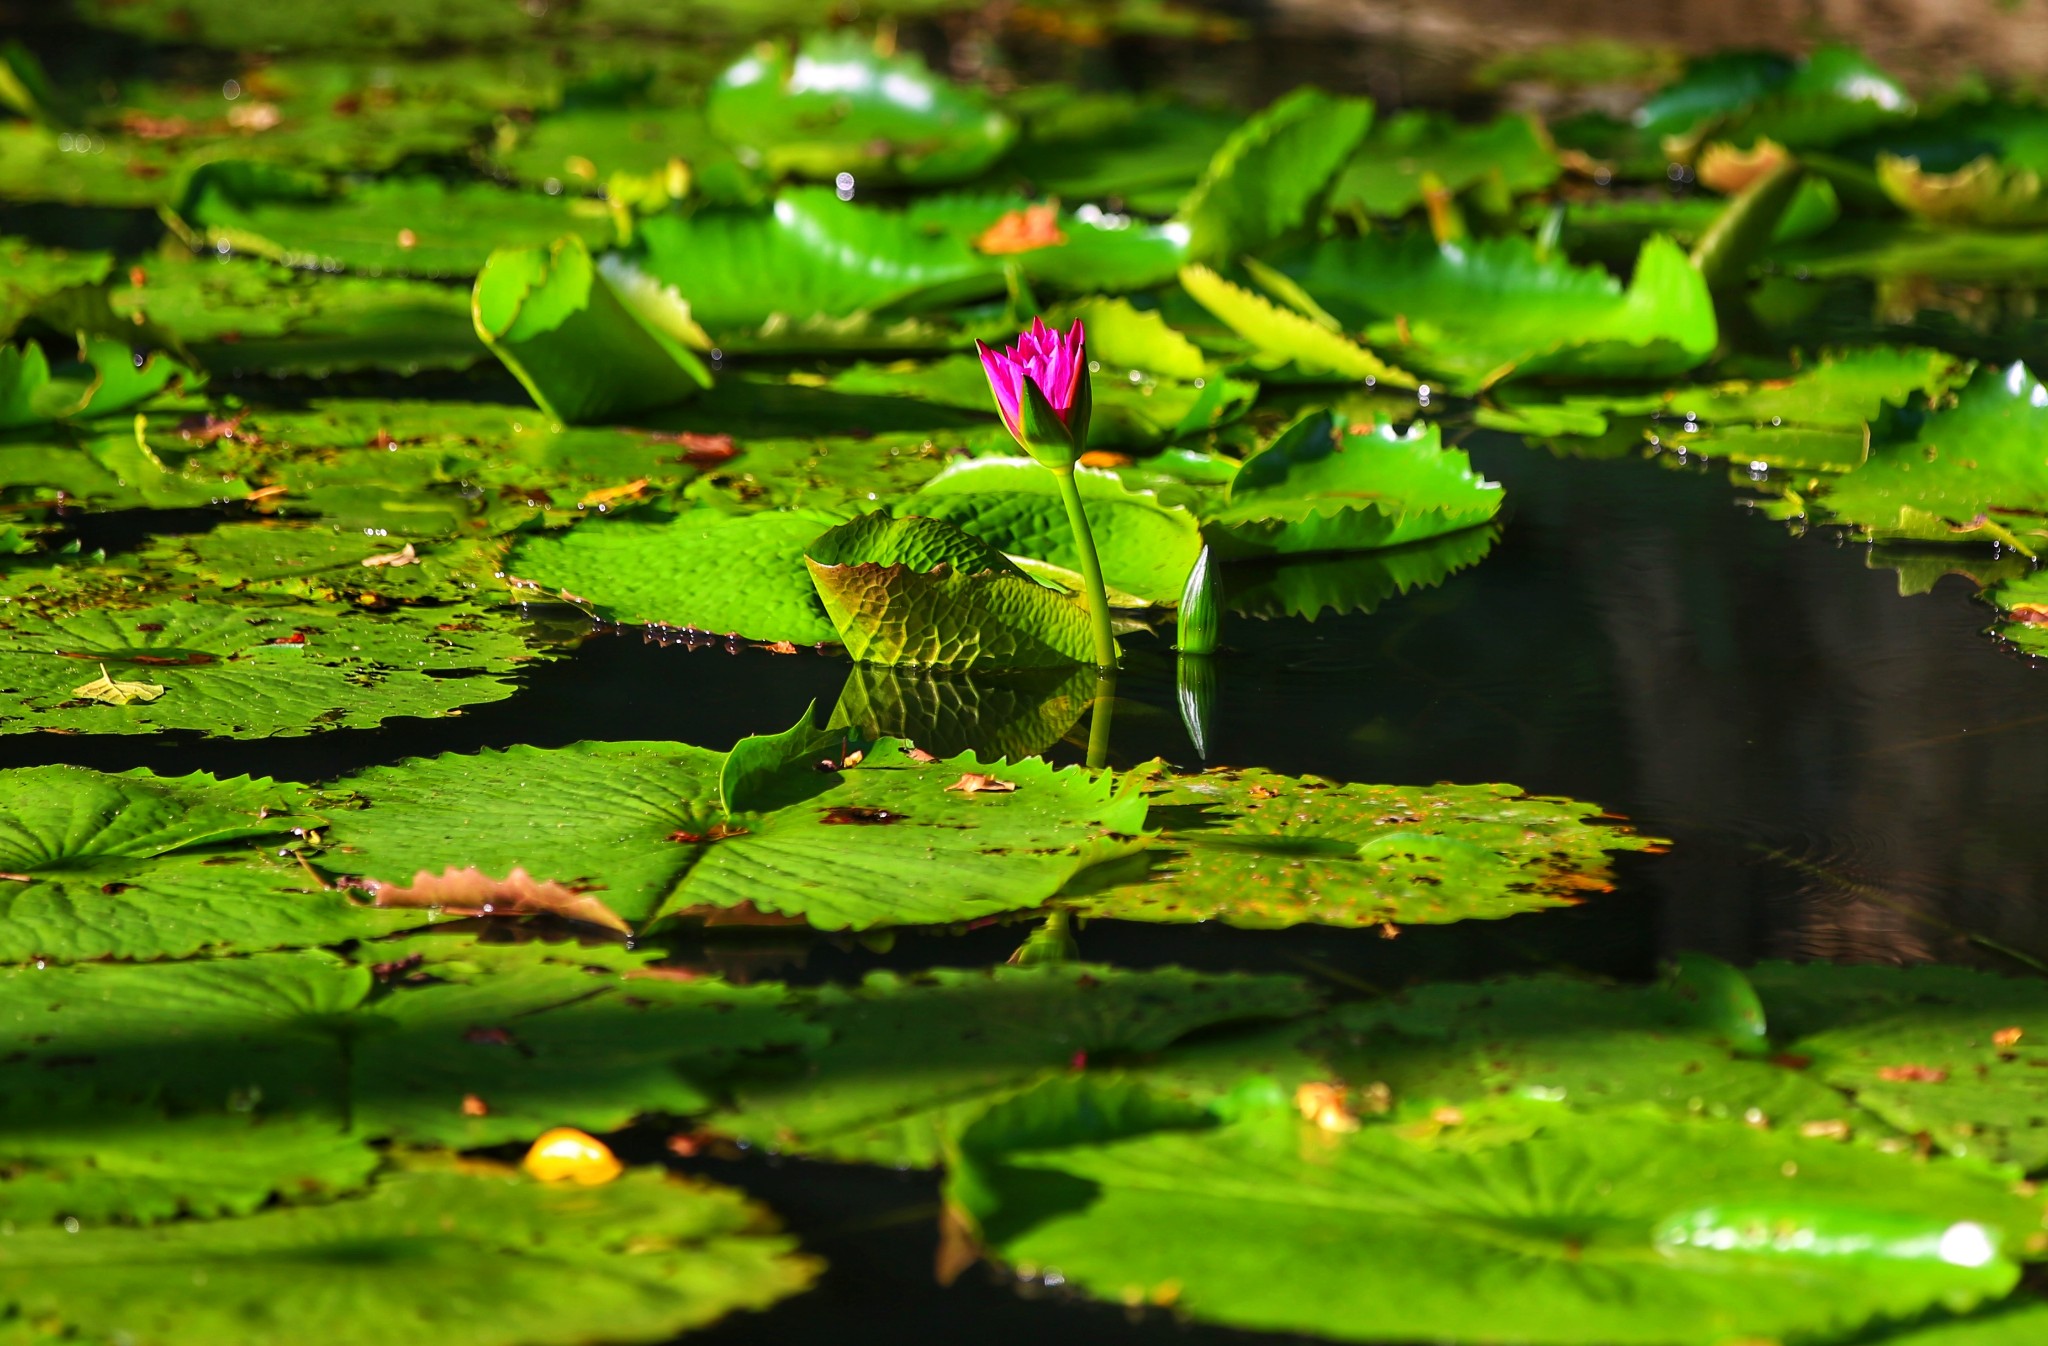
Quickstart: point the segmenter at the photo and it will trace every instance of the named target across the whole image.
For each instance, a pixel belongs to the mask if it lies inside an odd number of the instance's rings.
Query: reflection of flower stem
[[[1092,624],[1097,667],[1101,669],[1114,669],[1118,661],[1118,652],[1112,629],[1107,598],[1095,544],[1088,524],[1073,467],[1051,469],[1056,477],[1076,543]]]
[[[1078,958],[1078,948],[1072,933],[1070,915],[1064,908],[1055,908],[1047,913],[1044,923],[1030,934],[1007,961],[1014,966],[1029,966],[1072,962]]]
[[[1098,673],[1091,713],[1087,766],[1093,770],[1108,767],[1113,704],[1116,686],[1116,676],[1113,669],[1105,669]]]

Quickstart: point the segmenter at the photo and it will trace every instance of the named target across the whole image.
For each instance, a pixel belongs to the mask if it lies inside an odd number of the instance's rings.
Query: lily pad
[[[850,320],[878,314],[898,316],[1001,291],[1001,270],[964,239],[942,228],[934,230],[915,211],[882,209],[841,201],[830,187],[785,190],[765,209],[718,209],[648,218],[637,229],[632,262],[649,276],[678,292],[696,321],[722,341],[732,336],[796,340],[821,320]],[[817,338],[828,343],[835,333],[828,325]],[[764,274],[776,277],[772,287],[758,283]]]
[[[816,511],[776,511],[733,515],[707,506],[658,522],[641,519],[586,523],[564,534],[526,538],[520,543],[509,562],[511,575],[592,605],[609,619],[736,634],[754,640],[815,644],[838,639],[804,567],[805,549],[840,518]]]
[[[929,481],[904,505],[907,510],[948,522],[1013,556],[1028,557],[1078,575],[1080,561],[1054,476],[1030,458],[977,458],[954,466]],[[1082,468],[1076,474],[1108,586],[1151,603],[1176,603],[1202,545],[1195,515],[1163,504],[1157,496],[1128,489],[1113,473]]]
[[[431,368],[462,368],[487,354],[470,321],[468,298],[460,291],[416,280],[362,278],[293,271],[275,264],[233,260],[174,260],[163,257],[134,268],[125,284],[110,289],[109,302],[118,320],[152,324],[180,342],[207,368],[228,371],[315,373],[364,368],[410,372]]]
[[[1221,146],[1177,213],[1189,230],[1188,254],[1196,262],[1224,261],[1265,246],[1303,224],[1341,166],[1350,157],[1371,124],[1374,107],[1369,99],[1334,97],[1309,87],[1284,96],[1239,127]]]
[[[956,672],[855,663],[850,669],[830,718],[831,725],[847,728],[859,739],[898,738],[943,757],[971,750],[993,759],[1019,760],[1042,755],[1071,733],[1097,697],[1097,671],[1087,666],[1006,672]]]
[[[1383,351],[1397,352],[1401,361],[1444,376],[1455,390],[1477,391],[1514,377],[1664,376],[1684,372],[1708,357],[1719,337],[1707,283],[1669,239],[1653,239],[1643,245],[1627,288],[1605,271],[1540,257],[1531,241],[1511,236],[1440,246],[1424,232],[1401,235],[1327,241],[1281,267],[1335,317]]]
[[[204,774],[162,778],[142,770],[112,776],[78,767],[54,766],[9,770],[0,832],[0,962],[105,958],[143,959],[329,943],[377,935],[419,922],[413,915],[367,911],[319,883],[301,865],[279,853],[304,847],[303,831],[319,826],[300,787],[238,777],[223,780]]]
[[[1560,174],[1556,149],[1542,123],[1529,116],[1504,116],[1490,123],[1466,127],[1427,112],[1411,111],[1390,118],[1375,128],[1341,172],[1329,202],[1332,211],[1357,210],[1376,217],[1397,218],[1423,204],[1423,175],[1433,175],[1447,191],[1458,192],[1481,183],[1498,183],[1498,189],[1516,196],[1548,187]]]
[[[1953,967],[1891,968],[1765,964],[1751,973],[1776,1037],[1813,1077],[1848,1093],[1857,1103],[1908,1135],[1925,1135],[1947,1153],[2015,1164],[2031,1171],[2048,1165],[2048,1089],[2041,1081],[2048,1031],[2048,992],[2038,980],[2009,978]]]
[[[710,383],[710,376],[698,358],[670,335],[643,321],[598,269],[582,239],[570,233],[545,248],[502,248],[493,252],[476,280],[472,301],[476,332],[551,417],[564,424],[611,420],[682,402]]]
[[[1195,182],[1242,119],[1223,111],[1194,107],[1157,98],[1112,93],[1077,96],[1071,88],[1052,86],[1019,94],[1015,102],[1024,119],[1024,130],[1006,164],[1041,191],[1064,199],[1126,205],[1150,214],[1161,199],[1166,214]]]
[[[40,248],[22,239],[0,237],[0,339],[5,339],[44,299],[67,289],[98,284],[111,268],[111,256],[98,252],[77,252]]]
[[[1140,971],[1072,964],[977,971],[939,970],[918,975],[872,973],[856,988],[821,987],[806,998],[807,1017],[829,1031],[832,1039],[799,1075],[759,1068],[734,1080],[734,1105],[711,1118],[714,1129],[775,1148],[843,1160],[906,1166],[933,1166],[962,1128],[990,1104],[1069,1071],[1154,1053],[1195,1031],[1229,1023],[1295,1017],[1314,1007],[1314,995],[1299,981],[1281,976],[1210,975],[1174,968]]]
[[[1071,904],[1082,915],[1173,922],[1215,920],[1250,928],[1284,927],[1305,922],[1349,926],[1447,923],[1467,919],[1496,919],[1532,909],[1569,905],[1612,888],[1607,852],[1650,848],[1656,843],[1600,817],[1597,806],[1525,793],[1508,785],[1410,787],[1346,784],[1251,769],[1217,769],[1189,776],[1158,775],[1145,786],[1151,870],[1132,879],[1121,861],[1081,880],[1086,893]]]
[[[1040,905],[1090,861],[1123,848],[1143,824],[1143,805],[1114,779],[1032,761],[1006,765],[966,756],[922,764],[885,740],[856,765],[829,773],[799,762],[779,781],[776,807],[725,811],[717,786],[725,755],[679,744],[587,743],[547,750],[524,747],[414,761],[350,776],[341,786],[370,805],[360,813],[339,815],[322,867],[355,875],[374,901],[426,902],[444,889],[468,910],[496,901],[511,912],[544,900],[584,919],[640,928],[685,915],[716,921],[758,914],[834,929],[955,921]],[[1016,783],[1015,791],[967,794],[947,790],[966,773],[989,774]]]
[[[2048,536],[2040,517],[2048,507],[2048,392],[2024,365],[2015,363],[2005,369],[1981,368],[1946,408],[1935,410],[1906,438],[1874,445],[1869,460],[1832,483],[1821,500],[1828,517],[1882,538],[1908,538],[1921,541],[2004,541],[2032,553]]]
[[[219,251],[248,253],[301,269],[442,278],[474,276],[496,247],[544,246],[571,231],[593,246],[609,242],[613,231],[609,214],[597,205],[582,209],[563,197],[511,191],[489,184],[451,185],[432,178],[391,178],[352,187],[331,201],[265,192],[261,176],[214,171],[197,177],[182,215]]]
[[[314,606],[169,603],[126,608],[104,608],[50,617],[0,613],[9,648],[0,655],[0,734],[55,729],[91,733],[150,733],[168,729],[194,729],[231,738],[303,734],[334,728],[374,725],[394,716],[437,716],[513,694],[509,673],[531,656],[515,621],[478,609],[346,614]],[[139,672],[166,689],[161,698],[121,706],[95,704],[74,693],[102,664],[125,677]]]
[[[827,615],[854,659],[867,662],[965,669],[1025,669],[1088,662],[1094,657],[1087,611],[1081,600],[1029,577],[995,548],[938,519],[914,516],[896,520],[878,512],[843,524],[813,541],[805,560]]]
[[[857,181],[932,183],[962,180],[978,174],[1006,149],[1015,135],[1015,123],[977,91],[957,88],[938,78],[913,54],[885,54],[878,43],[844,30],[810,35],[794,48],[766,43],[727,69],[712,85],[706,110],[711,125],[727,140],[758,160],[772,174],[831,180],[844,172]]]
[[[1972,1166],[1941,1166],[1727,1124],[1602,1114],[1461,1128],[1324,1130],[1281,1106],[1204,1129],[1173,1129],[1109,1143],[1056,1148],[1057,1129],[1041,1122],[1030,1149],[980,1160],[953,1185],[997,1255],[1030,1274],[1055,1268],[1066,1284],[1099,1297],[1168,1301],[1192,1317],[1252,1330],[1304,1332],[1350,1340],[1513,1339],[1535,1343],[1715,1343],[1737,1338],[1835,1337],[1872,1322],[1997,1299],[2015,1284],[2020,1243],[2039,1218],[2039,1204]],[[1340,1246],[1352,1254],[1334,1276],[1328,1258]]]
[[[767,1223],[765,1213],[728,1189],[643,1170],[600,1189],[542,1184],[513,1170],[418,1159],[379,1181],[363,1198],[274,1210],[237,1220],[188,1222],[142,1230],[100,1229],[82,1239],[61,1229],[17,1230],[0,1276],[0,1299],[14,1316],[85,1337],[135,1336],[168,1346],[282,1341],[302,1323],[319,1320],[337,1346],[356,1343],[483,1346],[603,1335],[618,1341],[660,1341],[736,1309],[761,1307],[806,1287],[818,1269]],[[192,1295],[194,1275],[204,1277],[207,1294]]]
[[[1415,378],[1328,326],[1289,308],[1277,305],[1229,281],[1205,267],[1193,266],[1181,272],[1180,280],[1188,294],[1253,348],[1252,365],[1266,375],[1288,369],[1307,381],[1361,381],[1369,385],[1384,381],[1393,387],[1415,387]]]
[[[1230,484],[1227,502],[1204,519],[1204,530],[1222,557],[1347,551],[1395,546],[1469,528],[1494,518],[1503,499],[1499,485],[1477,476],[1463,450],[1443,448],[1439,426],[1417,424],[1402,434],[1385,424],[1354,427],[1341,412],[1321,411],[1306,414],[1242,466]]]

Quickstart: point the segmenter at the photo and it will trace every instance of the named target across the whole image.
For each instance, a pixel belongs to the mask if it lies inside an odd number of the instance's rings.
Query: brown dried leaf
[[[1948,1072],[1944,1069],[1916,1064],[1881,1067],[1877,1072],[1880,1079],[1892,1082],[1912,1082],[1939,1083],[1947,1080]]]
[[[970,795],[983,792],[998,793],[1015,792],[1019,786],[1014,782],[1000,780],[992,776],[979,773],[964,773],[958,780],[944,788],[948,791],[955,791]]]
[[[599,899],[551,880],[538,880],[518,866],[502,879],[490,877],[472,866],[460,869],[450,866],[438,875],[426,870],[417,871],[409,885],[402,886],[366,879],[361,883],[378,907],[436,908],[460,915],[554,915],[598,925],[623,933],[630,933],[630,926]]]
[[[167,689],[160,685],[144,682],[120,681],[111,679],[102,663],[99,678],[72,689],[72,696],[113,706],[125,706],[139,702],[146,704],[162,697]]]
[[[1007,212],[974,240],[974,248],[986,255],[1008,255],[1062,245],[1068,240],[1058,226],[1057,205],[1053,203],[1040,203]]]
[[[417,554],[413,543],[409,542],[398,552],[375,555],[365,558],[360,564],[365,567],[395,567],[421,564],[421,559]]]
[[[579,502],[579,509],[605,506],[620,500],[637,498],[647,493],[651,483],[651,478],[642,477],[621,485],[596,489],[586,494]]]

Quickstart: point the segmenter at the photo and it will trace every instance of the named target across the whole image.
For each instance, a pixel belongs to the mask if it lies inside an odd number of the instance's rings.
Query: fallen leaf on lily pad
[[[421,559],[418,555],[413,543],[407,542],[400,551],[371,556],[364,559],[361,563],[364,567],[374,568],[385,567],[395,567],[420,564]]]
[[[143,682],[112,680],[104,664],[100,664],[100,677],[73,689],[73,696],[114,706],[125,706],[136,702],[149,703],[163,696],[167,689],[160,685]]]
[[[427,869],[418,871],[409,885],[398,885],[370,879],[357,881],[378,907],[433,908],[455,915],[508,915],[551,914],[628,933],[631,928],[601,900],[554,880],[537,880],[522,867],[514,867],[501,879],[492,877],[473,866],[460,869],[450,866],[437,876]]]
[[[1001,780],[989,775],[978,773],[964,773],[957,781],[945,788],[949,791],[956,791],[964,794],[1013,792],[1018,788],[1015,782]]]

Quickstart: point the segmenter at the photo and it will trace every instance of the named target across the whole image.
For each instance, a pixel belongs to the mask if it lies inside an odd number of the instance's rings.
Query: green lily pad
[[[1777,1040],[1812,1076],[1849,1094],[1857,1103],[1908,1135],[1926,1135],[1948,1153],[2010,1163],[2032,1171],[2048,1165],[2048,1087],[2042,1083],[2043,1042],[2048,1040],[2048,992],[2037,979],[2010,979],[1960,968],[1826,967],[1766,963],[1751,973]]]
[[[1001,765],[967,755],[925,764],[884,742],[856,766],[829,773],[798,762],[779,781],[777,807],[725,811],[717,787],[725,755],[684,745],[587,743],[551,750],[518,747],[471,756],[452,755],[371,769],[342,783],[371,806],[358,814],[339,814],[322,867],[361,876],[353,882],[378,901],[428,904],[439,895],[464,910],[492,903],[505,911],[555,909],[615,927],[644,927],[685,915],[717,921],[755,914],[832,929],[956,921],[1041,905],[1088,862],[1121,849],[1143,824],[1143,806],[1114,779],[1032,761]],[[964,774],[986,774],[1017,785],[1015,791],[950,791]]]
[[[587,523],[563,534],[525,538],[511,556],[509,574],[593,606],[611,620],[689,628],[759,640],[814,644],[838,639],[804,567],[805,549],[840,518],[816,511],[773,511],[737,515],[702,507],[659,523],[640,519]]]
[[[801,1074],[757,1067],[733,1080],[733,1106],[712,1116],[712,1128],[765,1146],[843,1160],[906,1166],[933,1166],[961,1129],[989,1105],[1066,1072],[1153,1054],[1194,1031],[1229,1023],[1295,1017],[1316,1005],[1309,988],[1291,977],[1207,974],[1173,968],[1145,971],[1067,964],[968,971],[938,970],[916,976],[873,972],[857,988],[821,987],[807,997],[808,1017],[831,1033],[831,1044],[815,1052]]]
[[[1448,191],[1459,192],[1477,184],[1498,181],[1498,189],[1516,195],[1543,190],[1557,179],[1560,169],[1555,148],[1542,124],[1532,117],[1510,115],[1482,125],[1464,127],[1436,114],[1412,110],[1389,118],[1374,129],[1340,173],[1329,203],[1332,210],[1357,210],[1376,217],[1397,218],[1423,204],[1422,175],[1433,174]]]
[[[1027,669],[1092,661],[1094,647],[1086,607],[1078,598],[1032,579],[993,547],[938,519],[915,516],[895,520],[877,511],[830,530],[814,540],[804,559],[827,615],[856,661],[966,669]]]
[[[1146,787],[1152,871],[1129,878],[1126,864],[1111,865],[1082,881],[1095,889],[1070,904],[1083,915],[1170,922],[1216,920],[1253,929],[1283,927],[1305,922],[1349,926],[1447,923],[1467,919],[1496,919],[1528,910],[1572,904],[1612,887],[1607,852],[1650,848],[1656,843],[1602,819],[1597,806],[1525,793],[1510,785],[1410,787],[1346,784],[1250,769],[1218,769],[1198,775],[1157,775]]]
[[[955,465],[928,482],[903,505],[906,510],[948,522],[1012,556],[1028,557],[1077,574],[1081,564],[1055,478],[1030,458],[979,458]],[[1200,529],[1192,513],[1162,504],[1156,495],[1130,490],[1112,473],[1083,468],[1075,472],[1108,586],[1151,603],[1176,603],[1201,547]]]
[[[2001,1305],[1969,1318],[1920,1328],[1881,1338],[1881,1346],[2028,1346],[2048,1329],[2048,1306],[2036,1299],[2028,1298]]]
[[[1432,984],[1389,999],[1339,1009],[1314,1041],[1335,1077],[1372,1092],[1390,1123],[1428,1123],[1441,1108],[1480,1109],[1502,1096],[1582,1111],[1647,1105],[1678,1118],[1701,1117],[1842,1138],[1899,1140],[1899,1133],[1849,1103],[1822,1079],[1784,1063],[1745,1055],[1743,1041],[1698,1027],[1682,986],[1616,986],[1556,974],[1467,984]]]
[[[112,257],[101,252],[75,252],[41,248],[21,239],[0,237],[0,339],[6,338],[45,298],[70,288],[99,284],[111,269]]]
[[[1006,165],[1046,194],[1075,201],[1119,202],[1149,213],[1163,197],[1165,214],[1189,190],[1242,119],[1226,112],[1193,107],[1157,98],[1116,93],[1080,94],[1062,85],[1023,92],[1013,102],[1024,118],[1024,130]]]
[[[2015,363],[2005,369],[1981,368],[1954,398],[1953,405],[1932,412],[1909,437],[1873,446],[1869,460],[1831,484],[1820,502],[1828,517],[1881,538],[1908,538],[1921,541],[2005,541],[2032,553],[2048,536],[2040,518],[2048,502],[2048,391],[2023,364]]]
[[[127,608],[104,608],[49,617],[0,610],[0,626],[10,645],[0,656],[0,732],[152,733],[168,729],[193,729],[230,738],[305,734],[333,728],[375,725],[393,716],[437,716],[513,694],[509,673],[531,656],[514,620],[478,608],[349,614],[312,606],[169,603]],[[141,674],[167,691],[155,700],[118,707],[81,700],[75,691],[102,667],[127,677]]]
[[[1015,137],[1015,123],[977,91],[958,88],[938,78],[913,54],[884,54],[877,43],[848,30],[810,34],[795,48],[765,43],[730,67],[712,85],[706,110],[711,125],[722,137],[762,163],[770,174],[830,180],[845,172],[857,181],[935,183],[972,178],[997,158]]]
[[[274,1341],[314,1320],[334,1342],[481,1346],[602,1336],[619,1341],[660,1341],[741,1308],[759,1308],[806,1287],[818,1269],[784,1236],[770,1232],[764,1211],[727,1189],[643,1170],[601,1188],[541,1184],[514,1170],[418,1159],[383,1178],[359,1199],[267,1211],[239,1220],[187,1222],[140,1230],[100,1229],[83,1239],[59,1229],[16,1231],[0,1274],[0,1300],[13,1316],[84,1337],[134,1336],[168,1346]],[[207,1294],[194,1297],[194,1276],[203,1277]]]
[[[273,264],[231,260],[175,261],[162,257],[140,265],[141,282],[114,286],[108,297],[117,320],[150,324],[179,341],[207,368],[228,371],[315,373],[364,368],[409,372],[432,368],[462,368],[487,354],[470,321],[468,298],[462,292],[422,281],[363,278],[294,271]]]
[[[722,341],[734,336],[796,341],[819,320],[852,320],[875,314],[899,315],[998,292],[1003,287],[999,268],[953,231],[930,227],[915,209],[887,210],[841,201],[830,187],[785,190],[765,209],[720,209],[656,216],[638,225],[631,262],[648,275],[677,291],[696,321]],[[772,286],[759,283],[764,274],[776,277]],[[835,336],[829,324],[818,339]]]
[[[321,884],[282,852],[304,847],[303,830],[318,826],[300,787],[238,777],[221,780],[206,774],[161,778],[143,770],[111,776],[79,767],[52,766],[11,770],[0,818],[0,962],[106,958],[145,959],[328,943],[378,935],[419,922],[416,914],[366,911]]]
[[[1339,320],[1383,351],[1397,352],[1403,362],[1442,375],[1456,391],[1475,391],[1517,377],[1656,377],[1681,373],[1706,359],[1719,339],[1712,303],[1704,280],[1670,240],[1652,239],[1643,246],[1627,288],[1604,270],[1543,259],[1529,240],[1511,236],[1440,246],[1424,232],[1327,241],[1281,268]]]
[[[1291,92],[1251,118],[1228,137],[1182,204],[1177,216],[1189,228],[1188,255],[1196,262],[1224,261],[1265,246],[1304,223],[1332,179],[1363,138],[1372,121],[1373,105],[1369,99],[1333,97],[1309,87]]]
[[[150,1122],[110,1133],[90,1118],[52,1118],[37,1126],[0,1115],[0,1159],[9,1173],[0,1183],[0,1218],[18,1231],[70,1220],[98,1231],[113,1223],[154,1224],[183,1215],[201,1218],[251,1214],[279,1197],[294,1201],[325,1200],[363,1189],[381,1162],[378,1152],[324,1119],[254,1119],[226,1114]]]
[[[1395,546],[1457,531],[1491,520],[1499,511],[1503,497],[1499,486],[1476,475],[1462,450],[1443,448],[1439,426],[1417,424],[1404,434],[1385,424],[1355,428],[1341,412],[1319,411],[1305,414],[1260,452],[1245,461],[1230,485],[1227,503],[1204,518],[1205,533],[1223,556],[1294,554],[1356,550]]]
[[[573,231],[592,247],[609,242],[613,231],[609,214],[600,206],[584,207],[558,196],[511,191],[489,184],[451,185],[432,178],[391,178],[351,187],[334,200],[307,199],[266,191],[262,177],[216,171],[197,177],[182,215],[218,250],[248,253],[302,269],[441,278],[472,277],[496,248],[544,246]]]
[[[2003,1296],[2018,1279],[2014,1258],[2040,1207],[1972,1166],[1937,1166],[1739,1125],[1619,1115],[1508,1114],[1501,1126],[1426,1130],[1372,1124],[1350,1134],[1323,1130],[1278,1107],[1216,1126],[1057,1149],[1058,1129],[1041,1121],[1029,1150],[979,1158],[951,1185],[998,1256],[1029,1276],[1057,1272],[1067,1285],[1100,1298],[1167,1301],[1196,1320],[1360,1341],[1510,1339],[1535,1343],[1717,1343],[1741,1338],[1830,1337],[1937,1306],[1959,1308]],[[1068,1134],[1095,1129],[1093,1118],[1073,1118]],[[1335,1248],[1349,1250],[1338,1273],[1330,1259]]]
[[[474,283],[473,312],[477,333],[553,420],[566,424],[617,419],[684,401],[710,383],[710,376],[696,356],[669,334],[644,321],[598,269],[581,237],[569,233],[546,247],[501,248],[493,252]]]
[[[351,1127],[359,1134],[467,1149],[532,1139],[553,1125],[570,1124],[594,1133],[617,1130],[644,1114],[686,1115],[709,1109],[719,1096],[704,1082],[730,1071],[745,1051],[820,1047],[827,1034],[791,1011],[791,997],[781,986],[737,987],[713,978],[693,979],[648,964],[647,956],[574,946],[460,944],[446,952],[434,946],[453,942],[423,939],[406,946],[380,946],[380,952],[429,954],[421,983],[368,1002],[351,1017]]]
[[[1708,136],[1746,145],[1765,137],[1797,150],[1821,148],[1907,120],[1916,110],[1912,97],[1898,82],[1859,53],[1843,46],[1823,45],[1798,60],[1767,52],[1725,52],[1693,60],[1679,80],[1648,98],[1636,115],[1635,125],[1653,144],[1660,137],[1695,143]]]

